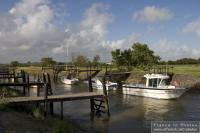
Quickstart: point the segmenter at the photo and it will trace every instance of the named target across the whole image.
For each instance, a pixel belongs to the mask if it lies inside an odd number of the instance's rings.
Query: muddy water
[[[141,132],[150,132],[151,120],[173,120],[177,121],[200,120],[200,93],[194,93],[188,92],[181,97],[180,99],[176,100],[157,100],[149,98],[140,97],[134,96],[123,95],[120,89],[109,92],[109,99],[111,115],[109,121],[102,118],[94,118],[92,121],[90,115],[89,100],[74,101],[68,102],[64,102],[64,113],[65,117],[69,117],[82,127],[92,132],[113,133],[120,133],[123,131],[124,133]],[[72,93],[83,92],[88,91],[86,84],[82,83],[81,84],[72,86],[68,86],[63,84],[54,85],[54,94],[67,94]],[[58,102],[54,107],[55,112],[59,114],[60,107]]]

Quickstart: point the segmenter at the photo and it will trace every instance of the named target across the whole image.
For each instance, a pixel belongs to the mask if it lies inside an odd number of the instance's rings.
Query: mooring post
[[[37,96],[40,96],[40,87],[41,86],[37,85]],[[37,76],[37,82],[40,83],[41,82],[39,77],[39,73]]]
[[[45,82],[44,87],[44,115],[46,118],[48,109],[47,103],[48,105],[47,96],[47,84]]]
[[[91,77],[90,75],[88,79],[89,87],[89,92],[93,92],[92,81]],[[92,98],[91,97],[90,102],[91,113],[94,114],[94,99]]]
[[[14,84],[16,81],[15,70],[13,68],[13,72]]]
[[[47,73],[47,79],[48,89],[48,93],[49,95],[53,95],[53,93],[51,85],[51,81],[49,73]],[[49,103],[50,109],[50,114],[53,115],[54,114],[53,107],[53,101],[50,101],[50,105]]]
[[[24,71],[23,70],[21,71],[22,79],[23,83],[26,83],[26,75]],[[23,86],[23,93],[24,97],[26,93],[25,89],[25,86]]]
[[[55,83],[56,81],[56,71],[53,67],[53,79]]]
[[[46,83],[46,78],[45,73],[42,74],[43,78],[43,82]]]
[[[61,99],[60,104],[60,119],[63,120],[63,101]]]
[[[107,71],[104,76],[103,77],[103,91],[105,99],[106,107],[108,117],[109,116],[110,116],[109,104],[107,91],[106,84],[106,79]],[[107,70],[107,68],[105,69]]]
[[[30,97],[30,87],[29,82],[30,78],[29,80],[29,74],[27,74],[27,92]]]

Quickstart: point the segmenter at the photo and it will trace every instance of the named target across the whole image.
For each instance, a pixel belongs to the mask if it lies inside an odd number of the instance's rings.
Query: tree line
[[[47,66],[60,65],[64,65],[68,64],[73,65],[71,64],[78,66],[89,66],[89,65],[93,66],[97,66],[104,63],[100,62],[100,57],[99,55],[95,55],[92,60],[88,60],[90,59],[86,57],[88,56],[81,55],[79,55],[77,56],[71,59],[73,60],[69,62],[58,62],[51,57],[45,57],[41,58],[39,62],[31,62],[29,61],[25,63],[21,63],[18,61],[12,61],[8,64],[7,64],[8,66],[17,67],[34,66]]]
[[[162,61],[160,57],[161,56],[155,55],[154,51],[149,48],[147,44],[143,44],[138,42],[133,44],[131,48],[120,50],[122,49],[116,49],[112,51],[111,50],[112,59],[112,63],[109,63],[118,67],[123,66],[127,69],[130,70],[134,67],[144,68],[153,66],[154,65],[167,65],[186,64],[200,64],[200,58],[198,59],[188,58],[184,58],[173,61],[172,60],[166,61]],[[52,66],[56,64],[59,65],[72,64],[78,66],[87,66],[89,65],[96,66],[104,64],[105,66],[105,63],[101,61],[101,59],[99,55],[95,55],[91,61],[87,56],[83,55],[80,54],[72,58],[70,62],[59,62],[55,61],[52,57],[45,57],[41,58],[39,62],[32,62],[28,61],[27,63],[21,63],[17,61],[11,61],[9,65],[14,67],[19,66]]]
[[[117,66],[124,66],[128,69],[130,70],[131,69],[134,67],[138,67],[143,69],[155,65],[173,65],[194,64],[200,64],[200,58],[198,59],[188,58],[184,58],[178,59],[174,61],[171,60],[167,61],[162,61],[160,57],[161,56],[155,55],[154,51],[149,48],[147,44],[143,44],[138,42],[136,43],[134,43],[131,48],[122,50],[118,49],[112,51],[112,62]]]
[[[189,58],[180,58],[182,59],[178,59],[174,61],[171,60],[167,61],[162,61],[158,64],[167,65],[165,64],[172,65],[178,65],[191,64],[200,64],[200,57],[199,59]]]

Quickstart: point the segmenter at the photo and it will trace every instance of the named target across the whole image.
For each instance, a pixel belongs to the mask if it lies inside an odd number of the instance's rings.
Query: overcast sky
[[[111,56],[110,51],[117,48],[123,49],[130,48],[133,43],[136,42],[147,43],[152,50],[164,60],[173,60],[184,57],[199,58],[200,56],[200,0],[140,0],[0,0],[0,63],[11,62],[9,61],[17,60],[22,62],[33,61],[39,61],[41,57],[52,57],[57,60],[61,61],[65,61],[70,59],[71,54],[81,54],[86,55],[90,58],[98,53],[102,60],[110,60]],[[67,58],[67,49],[69,50]]]

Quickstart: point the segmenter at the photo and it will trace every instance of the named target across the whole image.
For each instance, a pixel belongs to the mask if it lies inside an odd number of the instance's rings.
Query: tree
[[[52,60],[54,59],[49,57],[43,57],[45,58],[41,58],[41,62],[42,66],[51,66],[56,64],[56,61]]]
[[[134,63],[132,59],[132,53],[131,49],[127,49],[126,51],[126,49],[122,52],[121,53],[122,58],[121,56],[122,63],[126,66],[127,66],[127,69],[130,70],[131,70],[132,66],[131,68],[132,64],[134,64]]]
[[[78,55],[78,56],[74,58],[73,63],[77,66],[84,66],[88,65],[89,61],[89,60],[86,56],[82,55]]]
[[[124,64],[123,60],[124,62],[122,55],[122,53],[120,49],[117,49],[111,52],[112,56],[112,61],[115,65],[120,66],[120,65],[124,65]]]
[[[150,48],[146,45],[148,44],[134,43],[132,47],[132,59],[134,63],[133,65],[136,66],[144,66],[156,64],[159,62],[160,58],[159,56],[155,56],[153,51],[149,49]]]
[[[115,49],[117,50],[112,51],[112,59],[113,63],[117,65],[118,66],[122,65],[127,66],[128,69],[130,70],[132,66],[140,66],[145,67],[143,66],[148,66],[159,63],[160,57],[153,54],[155,53],[151,50],[149,48],[146,44],[136,43],[134,43],[131,49],[126,49],[122,51],[119,49]]]
[[[100,61],[100,56],[99,55],[95,55],[93,58],[92,63],[93,66],[95,66],[99,65]]]
[[[17,61],[11,61],[10,64],[12,67],[16,67],[20,65],[21,64]]]

